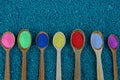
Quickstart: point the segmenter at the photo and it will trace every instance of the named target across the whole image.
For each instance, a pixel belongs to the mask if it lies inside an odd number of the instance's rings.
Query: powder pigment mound
[[[92,34],[91,39],[92,46],[97,49],[101,48],[103,43],[102,44],[102,39],[100,35],[98,34]]]
[[[118,43],[119,45],[118,40],[117,36],[116,36],[112,34],[112,36],[111,34],[108,38],[108,44],[110,48],[114,49],[118,48]]]
[[[10,32],[5,32],[2,37],[1,40],[2,46],[6,48],[12,48],[13,47],[15,43],[15,39],[14,35]]]
[[[82,48],[84,41],[83,35],[78,31],[75,31],[72,35],[71,41],[72,39],[72,44],[75,48],[79,49]]]
[[[48,44],[49,40],[47,35],[45,33],[41,33],[40,35],[39,33],[36,39],[36,44],[41,48],[45,48]]]
[[[18,37],[18,44],[19,44],[21,48],[25,49],[29,47],[31,44],[31,36],[30,32],[26,31],[22,31],[22,33],[21,31]]]
[[[64,34],[62,32],[58,32],[54,35],[53,40],[53,45],[57,48],[62,48],[65,44],[66,40]]]

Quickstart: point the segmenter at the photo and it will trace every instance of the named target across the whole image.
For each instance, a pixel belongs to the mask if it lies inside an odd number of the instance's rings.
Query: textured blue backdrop
[[[77,28],[83,29],[86,35],[86,44],[81,56],[81,63],[82,80],[96,80],[96,61],[95,54],[92,49],[90,45],[90,40],[89,42],[91,32],[95,30],[99,30],[103,33],[105,41],[105,46],[103,50],[102,56],[102,60],[105,80],[113,80],[112,61],[112,55],[107,45],[107,38],[109,34],[114,33],[118,35],[118,36],[120,40],[120,0],[0,0],[0,34],[1,36],[3,32],[7,31],[11,31],[15,34],[16,38],[18,33],[21,29],[29,29],[33,37],[33,42],[31,47],[28,53],[27,54],[27,76],[28,74],[27,80],[37,80],[38,78],[39,62],[39,50],[35,44],[35,38],[38,32],[41,31],[45,31],[49,34],[50,38],[50,43],[48,47],[45,52],[45,79],[48,80],[55,80],[56,70],[56,51],[52,44],[52,38],[55,32],[60,31],[64,32],[67,38],[67,42],[65,46],[62,51],[62,79],[65,80],[73,80],[74,68],[74,53],[70,45],[70,38],[69,40],[72,30],[73,30]],[[20,50],[19,50],[17,45],[15,45],[15,46],[11,51],[10,56],[11,62],[10,60],[11,72],[11,80],[20,80],[21,78],[21,60],[22,56]],[[0,49],[0,80],[3,80],[4,70],[5,56],[5,52],[1,46]],[[117,54],[117,60],[119,72],[119,80],[120,80],[120,48]]]

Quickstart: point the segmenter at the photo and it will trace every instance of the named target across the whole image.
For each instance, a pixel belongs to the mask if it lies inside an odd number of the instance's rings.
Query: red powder
[[[75,48],[79,49],[82,48],[84,41],[83,35],[78,31],[77,31],[73,33],[72,36],[72,44]]]

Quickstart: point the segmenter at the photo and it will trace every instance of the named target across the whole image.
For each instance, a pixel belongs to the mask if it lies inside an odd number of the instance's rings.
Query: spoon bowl
[[[58,32],[54,35],[53,40],[53,44],[56,49],[62,49],[64,46],[66,41],[65,36],[62,32]]]
[[[104,41],[103,40],[104,40],[103,36],[102,36],[102,33],[100,31],[95,31],[92,33],[92,35],[91,35],[91,39],[90,39],[91,45],[95,52],[96,50],[102,50],[104,46]],[[95,40],[99,39],[99,42],[95,42]],[[94,40],[91,40],[94,39]],[[93,35],[94,35],[94,36]],[[93,37],[93,38],[92,38]],[[96,38],[96,39],[95,38]]]
[[[71,35],[71,39],[70,42],[71,40],[71,45],[75,53],[77,51],[82,51],[83,47],[84,49],[85,41],[85,35],[83,31],[79,29],[77,29],[73,31]],[[80,37],[81,37],[82,38],[82,42],[80,44],[76,39]],[[75,37],[73,37],[73,34],[76,32],[78,32],[78,34],[75,34]],[[79,39],[78,39],[79,41],[81,40]],[[80,36],[79,37],[79,35],[80,35]],[[76,40],[73,40],[74,39]],[[73,43],[73,41],[74,41],[74,42]],[[76,42],[77,42],[77,43],[76,44]],[[80,54],[80,53],[79,52],[79,54]]]

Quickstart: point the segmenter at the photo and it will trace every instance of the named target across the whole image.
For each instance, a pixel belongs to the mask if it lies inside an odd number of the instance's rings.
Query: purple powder
[[[116,36],[112,34],[112,36],[111,34],[108,38],[108,44],[110,48],[114,49],[118,48],[118,40],[117,36]]]

